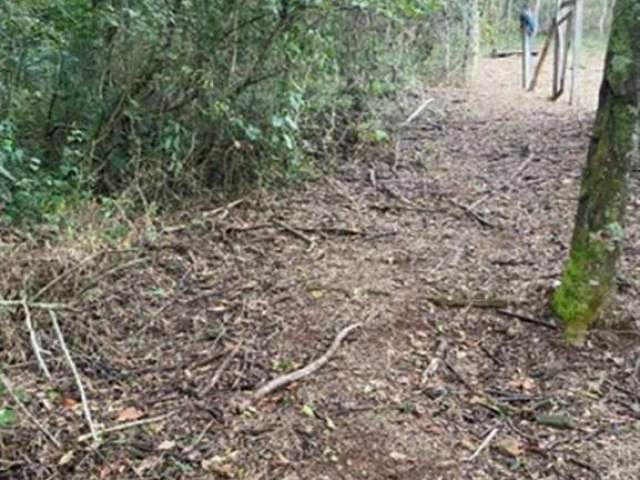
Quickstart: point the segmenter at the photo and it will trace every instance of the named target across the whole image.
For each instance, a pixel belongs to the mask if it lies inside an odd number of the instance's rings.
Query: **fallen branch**
[[[529,155],[518,167],[512,174],[508,179],[500,188],[506,187],[511,185],[516,178],[521,174],[536,157],[533,155]]]
[[[45,436],[57,449],[62,449],[61,445],[51,433],[35,418],[16,394],[12,384],[8,378],[0,371],[0,380],[9,394],[17,405],[25,415]]]
[[[568,457],[568,461],[592,473],[598,480],[602,478],[602,476],[598,470],[590,464],[577,458],[573,457]]]
[[[62,273],[53,279],[36,293],[32,298],[35,300],[39,299],[45,293],[58,283],[67,277],[72,273],[78,270],[93,260],[107,253],[106,251],[102,251],[90,256],[79,262],[78,264]]]
[[[52,381],[52,377],[44,359],[42,355],[42,350],[40,347],[35,330],[33,326],[30,311],[27,303],[26,296],[22,300],[25,317],[25,321],[27,329],[29,333],[30,339],[38,365],[41,370],[48,381]]]
[[[81,291],[74,296],[77,298],[81,297],[84,293],[93,288],[103,279],[108,276],[136,265],[142,263],[149,261],[149,257],[143,257],[141,258],[137,258],[121,264],[112,267],[94,276],[88,281],[86,286],[80,290]]]
[[[26,301],[27,306],[31,308],[39,309],[52,310],[64,310],[77,312],[78,310],[72,306],[67,304],[55,303],[28,302]],[[23,300],[0,300],[0,307],[20,307],[24,305]]]
[[[214,424],[217,420],[214,418],[209,422],[192,443],[181,451],[183,454],[187,454],[193,451],[200,443],[204,437]]]
[[[386,193],[392,197],[411,207],[419,209],[423,208],[423,206],[413,201],[394,191],[387,185],[382,185],[380,190]],[[429,213],[433,213],[433,211],[427,211]]]
[[[365,241],[369,241],[378,240],[378,239],[397,235],[401,232],[397,231],[388,231],[386,232],[382,232],[370,235],[365,237]]]
[[[473,209],[476,205],[470,207],[457,201],[450,198],[445,197],[450,203],[456,206],[464,211],[471,217],[477,221],[482,225],[491,228],[496,228],[496,226],[487,220],[480,214]]]
[[[146,419],[143,419],[125,423],[104,429],[95,431],[95,436],[100,436],[106,434],[124,430],[160,421],[165,419],[169,417],[176,412],[170,412],[170,413]],[[90,433],[79,436],[77,439],[78,442],[82,442],[94,437],[94,433]]]
[[[545,327],[554,330],[558,329],[555,324],[541,320],[525,315],[517,313],[502,309],[498,309],[497,312],[502,315],[517,319],[523,322],[529,323]]]
[[[406,126],[412,122],[414,120],[425,110],[428,105],[434,101],[434,98],[429,98],[422,103],[405,121],[400,124],[400,126]]]
[[[53,326],[62,350],[63,350],[65,357],[72,371],[81,399],[81,403],[83,408],[84,414],[90,429],[90,434],[96,443],[100,440],[96,434],[95,425],[93,421],[85,391],[77,368],[66,345],[64,338],[55,314],[51,309],[49,312]]]
[[[484,440],[476,450],[471,456],[464,459],[465,462],[470,462],[476,459],[489,445],[498,432],[498,428],[494,428],[487,436]]]
[[[362,323],[356,323],[345,328],[338,334],[326,353],[311,363],[304,367],[288,374],[276,378],[268,382],[253,393],[253,397],[256,401],[268,395],[274,391],[284,386],[304,378],[321,368],[331,357],[339,347],[344,338],[352,331],[360,327]]]
[[[308,233],[316,232],[334,235],[349,236],[364,236],[367,234],[360,230],[338,227],[319,227],[317,228],[302,228],[301,230]]]
[[[409,206],[388,204],[373,204],[368,207],[371,209],[383,212],[392,211],[412,211],[424,213],[436,213],[438,210],[429,209],[425,207],[415,206]]]
[[[273,223],[294,236],[306,242],[309,248],[312,248],[314,244],[314,240],[309,237],[303,233],[299,230],[279,220],[273,220]]]
[[[525,160],[521,162],[517,169],[512,173],[507,180],[503,182],[497,187],[493,190],[499,191],[506,187],[510,187],[513,183],[516,178],[525,170],[535,157],[534,155],[529,155]],[[483,203],[491,197],[491,190],[485,194],[468,207],[472,213]]]
[[[215,372],[210,382],[200,394],[202,396],[207,394],[215,387],[221,376],[240,349],[243,342],[239,342],[224,360]]]
[[[196,218],[185,224],[182,224],[170,226],[163,226],[161,231],[168,233],[173,233],[188,229],[193,226],[201,224],[207,221],[212,222],[224,220],[229,214],[231,209],[245,202],[245,197],[232,202],[225,206],[220,207],[210,211],[202,212],[200,217]],[[212,221],[211,218],[217,215],[219,217]]]
[[[273,220],[272,224],[261,224],[250,229],[267,228],[274,225],[282,229],[303,240],[311,246],[315,244],[315,241],[306,235],[303,234],[307,233],[312,233],[328,235],[345,236],[367,236],[367,233],[363,231],[355,229],[343,227],[315,227],[293,226],[278,220]],[[233,231],[240,231],[240,228],[234,228]],[[388,232],[381,232],[385,234]]]
[[[479,298],[475,299],[471,298],[454,298],[446,296],[427,296],[426,300],[438,306],[452,308],[468,308],[466,307],[502,309],[515,303],[522,303],[518,300],[514,299],[505,299],[497,298],[493,299]]]
[[[227,214],[232,209],[240,205],[246,201],[246,198],[241,198],[234,201],[224,206],[216,208],[216,209],[202,213],[202,217],[211,217],[216,215],[220,213]]]
[[[251,231],[264,229],[272,227],[272,223],[263,223],[259,224],[240,226],[230,225],[221,227],[223,234],[231,233],[242,232],[247,232]]]

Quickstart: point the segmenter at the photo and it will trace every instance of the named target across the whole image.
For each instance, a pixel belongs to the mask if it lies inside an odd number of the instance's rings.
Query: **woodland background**
[[[410,91],[431,84],[468,82],[480,52],[518,46],[520,2],[507,0],[356,0],[135,0],[27,0],[0,4],[0,214],[3,220],[20,223],[47,222],[59,226],[69,219],[71,210],[90,203],[105,211],[143,207],[154,210],[206,192],[229,194],[297,179],[343,158],[356,143],[388,143],[394,133],[386,121]],[[587,2],[586,27],[596,40],[604,35],[611,5],[605,0]],[[555,2],[537,2],[542,33],[555,11]]]

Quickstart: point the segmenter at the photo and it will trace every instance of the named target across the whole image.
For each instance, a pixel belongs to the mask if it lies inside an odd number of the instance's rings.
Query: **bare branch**
[[[45,436],[57,449],[62,449],[61,445],[58,441],[30,412],[16,394],[11,381],[0,371],[0,380],[9,394],[17,405],[25,415]]]
[[[25,316],[25,320],[26,326],[29,332],[31,344],[38,363],[40,369],[46,377],[48,381],[52,381],[52,377],[42,355],[42,351],[39,344],[35,330],[33,326],[30,312],[27,301],[25,296],[22,301],[23,308]]]
[[[49,310],[49,312],[53,326],[66,359],[73,373],[80,396],[85,417],[89,426],[91,434],[95,442],[99,441],[94,424],[85,392],[79,372],[66,345],[64,338],[55,314],[53,310]]]
[[[288,374],[275,378],[264,385],[254,392],[253,398],[257,400],[262,398],[276,390],[286,385],[299,380],[313,373],[322,367],[326,363],[339,347],[344,338],[352,331],[360,327],[362,323],[356,323],[345,328],[338,334],[330,347],[325,354],[311,363],[304,367]]]

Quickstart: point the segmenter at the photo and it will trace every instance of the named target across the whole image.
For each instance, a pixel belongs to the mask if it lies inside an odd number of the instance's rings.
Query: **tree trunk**
[[[602,8],[600,17],[599,22],[599,30],[600,34],[604,36],[607,32],[612,10],[615,2],[615,0],[602,0]]]
[[[464,68],[465,84],[470,84],[474,76],[480,51],[480,25],[479,0],[467,0],[465,7],[466,11],[463,17],[466,19],[464,61]]]
[[[640,3],[636,0],[618,0],[614,9],[612,31],[606,59],[605,74],[600,93],[600,101],[586,165],[582,178],[579,202],[568,262],[560,286],[553,295],[552,306],[555,313],[564,323],[567,340],[574,344],[582,344],[587,330],[595,321],[602,320],[615,294],[617,260],[620,256],[624,230],[624,217],[627,201],[630,169],[640,160]]]
[[[509,21],[511,17],[511,9],[512,1],[510,0],[505,0],[503,1],[502,12],[502,17],[503,21]]]
[[[443,64],[445,79],[448,83],[450,79],[451,67],[451,38],[450,17],[449,9],[446,2],[443,5],[443,19],[444,41],[444,66]]]

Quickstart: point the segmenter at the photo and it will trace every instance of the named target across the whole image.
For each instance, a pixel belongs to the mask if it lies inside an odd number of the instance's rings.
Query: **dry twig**
[[[58,441],[31,413],[16,394],[11,381],[0,371],[0,380],[9,394],[17,405],[25,415],[45,436],[57,449],[62,449],[61,445]]]
[[[407,117],[408,118],[399,125],[401,126],[405,126],[409,124],[419,116],[427,107],[427,106],[435,100],[434,98],[429,98],[422,103],[412,114]]]
[[[521,303],[521,301],[514,299],[492,298],[454,298],[447,296],[427,296],[426,300],[438,306],[452,308],[465,308],[469,307],[480,308],[503,308],[516,303]]]
[[[74,272],[78,270],[93,260],[98,258],[108,252],[106,251],[101,251],[96,254],[90,256],[81,261],[76,265],[62,273],[53,279],[36,293],[33,297],[33,300],[37,300],[45,293],[51,289],[51,288]]]
[[[344,328],[336,337],[334,341],[326,353],[306,366],[288,374],[276,378],[268,382],[253,393],[253,398],[257,400],[262,398],[276,390],[284,386],[301,379],[313,373],[322,367],[326,363],[339,347],[344,338],[352,331],[360,327],[362,323],[356,323]]]
[[[149,260],[148,256],[131,260],[122,264],[116,265],[108,269],[93,276],[87,283],[87,285],[78,292],[75,297],[78,298],[82,296],[86,292],[96,286],[99,282],[99,281],[108,276],[131,267],[148,261]]]
[[[92,438],[95,442],[99,441],[96,431],[83,385],[77,368],[66,345],[64,338],[55,314],[51,309],[49,312],[54,329],[59,341],[62,350],[74,376],[79,393],[85,417],[89,426]]]
[[[273,223],[294,236],[302,240],[307,243],[307,244],[310,249],[314,246],[314,240],[309,237],[297,229],[279,220],[273,219]]]
[[[530,154],[525,160],[521,162],[517,169],[509,176],[507,180],[501,183],[498,187],[493,190],[499,191],[505,188],[511,187],[514,181],[528,166],[536,157]],[[482,196],[471,205],[468,208],[470,212],[475,212],[475,209],[479,207],[483,203],[491,197],[491,191]],[[463,208],[466,206],[462,206]]]
[[[529,323],[545,327],[554,330],[558,329],[555,324],[541,320],[525,315],[513,312],[503,309],[498,309],[497,312],[502,315],[517,319],[523,322]]]
[[[479,446],[473,454],[465,459],[466,462],[470,462],[476,459],[489,445],[498,432],[498,428],[494,428],[487,436],[484,440]]]
[[[210,382],[200,394],[202,396],[207,394],[214,389],[222,374],[226,369],[232,360],[241,348],[242,342],[239,342],[233,349],[218,368],[215,372]]]
[[[42,350],[40,347],[35,330],[33,326],[30,311],[27,303],[26,296],[23,299],[23,308],[25,316],[25,320],[26,326],[29,332],[31,344],[35,354],[39,368],[44,374],[48,381],[52,381],[52,377],[44,359],[42,355]]]
[[[483,226],[491,228],[495,228],[497,226],[487,220],[480,214],[473,209],[478,206],[476,204],[468,206],[457,201],[453,199],[445,197],[451,204],[461,209]]]
[[[82,442],[94,437],[106,434],[124,430],[151,423],[157,422],[165,419],[169,417],[176,412],[171,412],[158,416],[134,421],[125,423],[111,427],[96,431],[92,433],[82,435],[77,438],[77,442]]]
[[[58,303],[26,302],[27,306],[31,308],[50,310],[56,310],[79,311],[71,305]],[[24,306],[24,300],[0,300],[0,307],[19,307]]]

